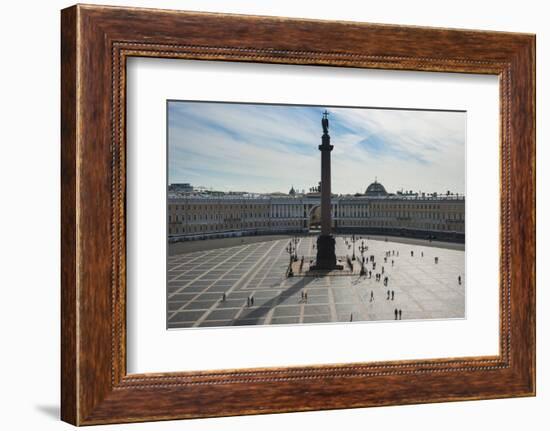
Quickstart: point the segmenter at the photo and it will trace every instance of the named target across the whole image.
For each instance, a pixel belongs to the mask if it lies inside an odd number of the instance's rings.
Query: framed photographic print
[[[535,395],[535,36],[522,34],[80,5],[62,10],[62,420],[80,425],[527,396]]]

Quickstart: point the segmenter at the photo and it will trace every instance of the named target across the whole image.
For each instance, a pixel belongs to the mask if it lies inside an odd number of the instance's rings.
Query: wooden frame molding
[[[76,425],[328,409],[525,396],[535,395],[535,35],[276,18],[160,10],[77,5],[62,11],[61,42],[62,53],[61,138],[62,239],[61,419]],[[126,170],[126,59],[130,56],[387,69],[492,74],[500,77],[501,216],[500,222],[500,351],[498,356],[274,368],[127,375],[126,368],[126,234],[125,230]]]

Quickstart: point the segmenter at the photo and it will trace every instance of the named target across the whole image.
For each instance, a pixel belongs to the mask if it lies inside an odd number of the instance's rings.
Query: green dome
[[[368,186],[365,192],[366,197],[367,196],[384,196],[388,195],[388,194],[385,188],[382,184],[377,182],[377,180],[376,180]]]

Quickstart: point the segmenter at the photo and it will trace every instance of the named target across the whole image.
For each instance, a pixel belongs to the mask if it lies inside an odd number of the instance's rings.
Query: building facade
[[[201,195],[185,193],[169,193],[168,204],[168,233],[170,241],[201,239],[217,237],[287,233],[306,233],[319,227],[320,219],[320,198],[318,190],[305,194],[290,193],[286,195]],[[374,181],[362,195],[332,196],[331,203],[333,232],[340,233],[376,234],[427,238],[463,242],[465,233],[465,197],[457,194],[431,195],[407,193],[388,194],[380,183]]]

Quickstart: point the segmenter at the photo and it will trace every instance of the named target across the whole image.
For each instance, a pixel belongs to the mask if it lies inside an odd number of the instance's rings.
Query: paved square
[[[180,328],[252,325],[315,323],[387,320],[395,320],[401,310],[401,320],[426,319],[463,318],[465,314],[465,254],[462,250],[371,239],[364,241],[368,248],[364,257],[374,255],[375,267],[370,263],[366,264],[367,276],[285,277],[290,257],[285,250],[290,239],[281,239],[176,255],[168,257],[167,319],[169,329]],[[301,238],[297,250],[298,257],[314,258],[315,236]],[[338,256],[352,255],[351,245],[347,245],[343,236],[336,236],[336,252]],[[360,259],[359,247],[362,241],[357,241],[355,254]],[[381,273],[380,281],[376,281],[376,273]],[[383,280],[387,276],[388,280],[386,287]],[[388,251],[387,262],[383,262]],[[457,282],[460,275],[462,283]]]

